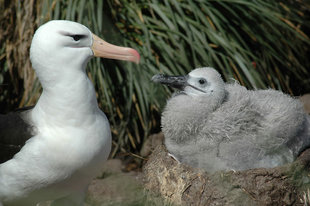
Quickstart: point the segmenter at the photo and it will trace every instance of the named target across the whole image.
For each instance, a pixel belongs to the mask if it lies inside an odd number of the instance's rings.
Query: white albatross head
[[[138,63],[141,58],[136,50],[129,48],[116,46],[106,42],[95,35],[85,26],[75,22],[62,20],[54,20],[46,23],[38,28],[34,35],[30,50],[30,57],[33,67],[42,83],[45,81],[51,81],[58,78],[60,74],[64,75],[72,73],[72,70],[84,70],[89,59],[94,56],[98,57],[121,60],[130,61]]]
[[[169,76],[160,74],[158,75],[154,75],[152,78],[153,81],[158,83],[165,84],[171,87],[179,89],[183,91],[182,93],[191,96],[201,96],[210,97],[208,96],[223,97],[225,94],[225,90],[224,86],[225,84],[220,75],[214,68],[208,67],[204,67],[202,68],[198,68],[192,71],[186,76]]]

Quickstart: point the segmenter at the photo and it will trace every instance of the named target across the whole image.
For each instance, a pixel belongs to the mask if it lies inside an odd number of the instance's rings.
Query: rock
[[[145,189],[158,193],[168,200],[178,205],[239,205],[274,205],[302,205],[302,198],[303,192],[310,188],[310,179],[309,175],[310,169],[310,149],[306,150],[296,161],[290,164],[279,167],[267,169],[261,168],[235,172],[231,171],[226,172],[221,171],[211,174],[199,169],[188,166],[177,162],[168,155],[165,147],[161,144],[153,152],[143,169]]]
[[[143,191],[142,186],[139,182],[134,173],[117,173],[119,174],[114,174],[106,177],[102,179],[94,179],[89,186],[87,198],[86,202],[93,206],[100,205],[107,205],[119,203],[119,204],[124,203],[123,205],[136,199],[142,196],[139,194]]]
[[[159,145],[162,145],[164,140],[164,136],[162,132],[161,132],[157,134],[150,135],[143,144],[142,148],[140,152],[140,154],[142,157],[146,157],[150,155],[153,150]]]
[[[88,189],[88,192],[85,204],[87,206],[129,206],[138,205],[145,206],[143,205],[161,206],[165,205],[163,198],[154,195],[145,191],[143,187],[142,181],[142,177],[141,172],[137,172],[133,171],[129,172],[124,172],[122,168],[125,168],[122,161],[118,159],[111,159],[106,162],[103,170],[103,174],[97,178],[92,181]]]
[[[102,172],[104,176],[104,173],[118,173],[122,172],[122,170],[124,167],[121,160],[119,159],[111,159],[107,160],[104,164]]]

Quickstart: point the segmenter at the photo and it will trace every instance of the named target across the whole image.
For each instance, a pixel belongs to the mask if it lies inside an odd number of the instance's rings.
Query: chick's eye
[[[73,41],[78,41],[84,37],[84,35],[74,35],[70,36],[75,40]]]
[[[199,82],[201,85],[206,83],[206,80],[204,79],[200,79]]]

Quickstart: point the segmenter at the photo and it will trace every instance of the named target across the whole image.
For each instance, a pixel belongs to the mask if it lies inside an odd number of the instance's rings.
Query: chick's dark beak
[[[151,80],[154,82],[164,84],[171,87],[182,90],[188,85],[187,82],[188,78],[187,74],[186,76],[171,76],[160,74],[156,74],[158,75],[154,75]]]

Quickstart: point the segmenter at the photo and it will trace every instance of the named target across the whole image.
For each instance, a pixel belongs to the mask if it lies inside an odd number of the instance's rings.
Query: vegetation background
[[[110,120],[113,136],[113,150],[111,156],[121,152],[138,154],[143,143],[149,134],[160,130],[160,114],[171,91],[168,88],[153,84],[150,80],[153,75],[158,73],[175,74],[184,74],[197,67],[211,66],[219,70],[227,82],[232,78],[249,88],[274,88],[296,96],[310,92],[310,42],[309,38],[310,26],[310,0],[278,0],[274,1],[254,0],[110,0],[44,0],[40,1],[32,0],[0,0],[0,112],[4,113],[19,107],[33,105],[40,95],[41,87],[33,72],[29,58],[29,48],[35,29],[42,24],[52,19],[65,19],[79,22],[87,26],[96,34],[111,43],[132,47],[138,50],[141,56],[141,61],[139,65],[104,59],[92,59],[88,66],[88,75],[95,85],[99,104]]]

